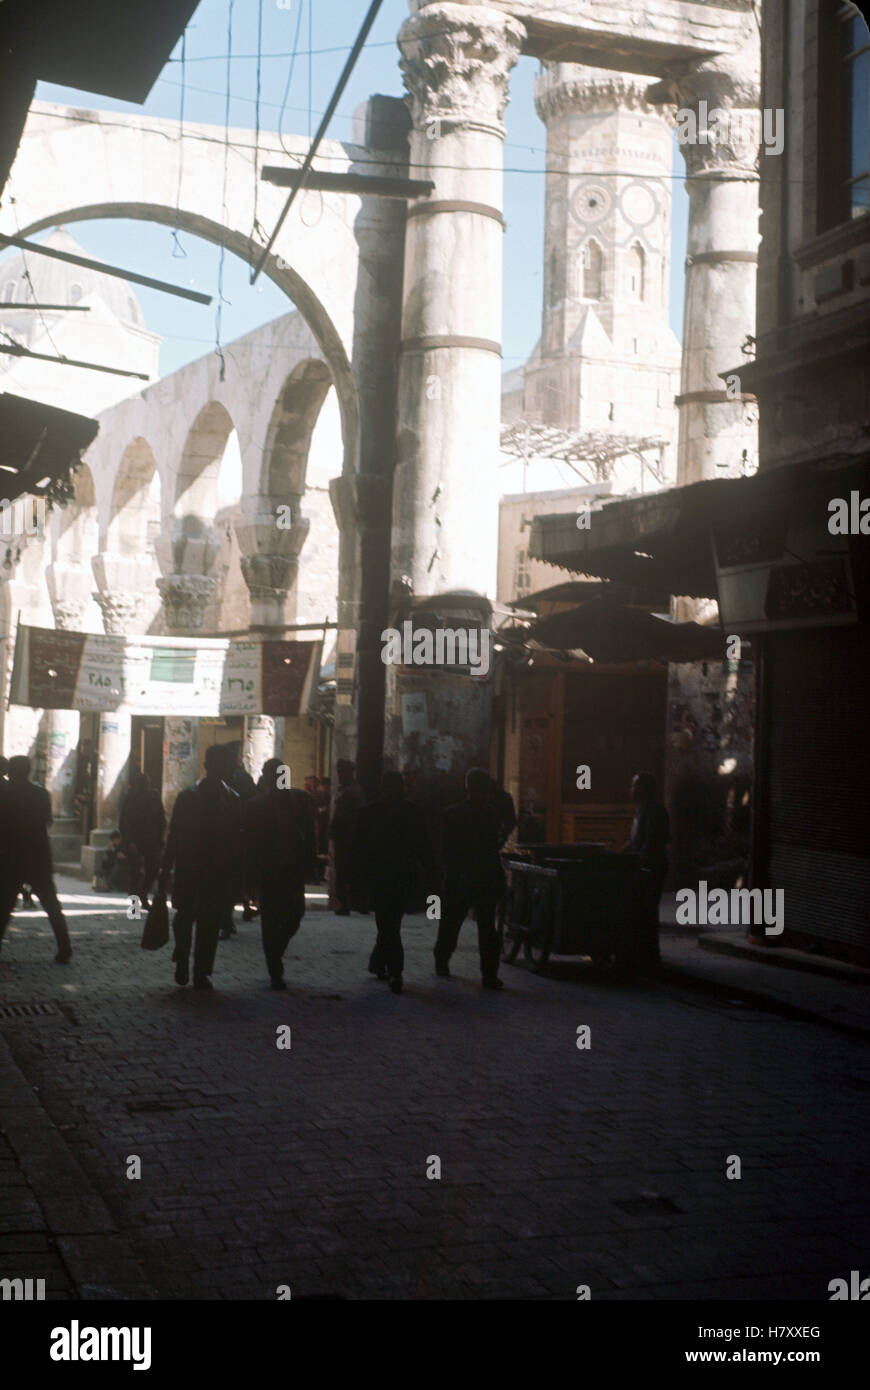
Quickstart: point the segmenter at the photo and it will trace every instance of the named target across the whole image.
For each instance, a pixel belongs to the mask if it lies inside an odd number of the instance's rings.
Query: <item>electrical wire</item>
[[[263,9],[263,0],[258,0],[258,33],[257,37],[258,51],[258,58],[256,72],[255,125],[254,170],[253,218],[252,227],[252,239],[256,238],[262,231],[258,218],[259,164],[260,113],[261,97],[262,43]]]
[[[222,223],[218,262],[216,319],[215,328],[215,351],[220,361],[219,381],[225,381],[225,360],[221,344],[222,312],[224,303],[230,303],[223,294],[224,280],[224,268],[226,249],[226,227],[228,219],[227,188],[228,190],[229,137],[231,106],[232,46],[232,29],[235,0],[228,0],[227,21],[225,127],[222,196]]]
[[[184,126],[186,83],[186,41],[187,35],[185,30],[182,37],[181,70],[182,74],[179,117],[179,159],[178,178],[176,194],[176,217],[175,226],[172,233],[173,245],[172,254],[174,258],[186,257],[187,253],[182,246],[179,239],[179,222],[181,195],[183,178],[185,146],[184,140],[185,134]]]

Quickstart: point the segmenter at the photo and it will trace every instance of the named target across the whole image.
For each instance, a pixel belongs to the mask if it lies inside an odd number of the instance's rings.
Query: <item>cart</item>
[[[517,847],[524,857],[503,856],[508,883],[499,911],[499,930],[502,961],[514,962],[522,949],[528,962],[540,971],[545,969],[551,955],[589,956],[596,965],[614,964],[621,969],[639,968],[654,954],[651,905],[651,877],[634,854],[610,852],[601,845],[542,845]]]

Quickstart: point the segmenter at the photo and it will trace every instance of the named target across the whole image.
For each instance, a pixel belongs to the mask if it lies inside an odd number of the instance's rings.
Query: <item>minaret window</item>
[[[552,251],[549,260],[548,294],[548,302],[553,305],[558,301],[557,282],[557,270],[558,264],[557,253]]]
[[[645,299],[645,257],[642,247],[636,243],[630,249],[628,255],[628,270],[629,292],[633,298],[641,300]]]
[[[583,248],[581,262],[582,297],[586,299],[600,300],[602,296],[603,264],[603,255],[600,247],[594,239],[586,243]]]
[[[11,303],[15,302],[16,286],[16,282],[13,280],[8,282],[4,287],[3,294],[3,302],[7,303]]]
[[[81,299],[83,295],[83,289],[81,285],[77,283],[72,283],[69,289],[69,304],[77,304]]]

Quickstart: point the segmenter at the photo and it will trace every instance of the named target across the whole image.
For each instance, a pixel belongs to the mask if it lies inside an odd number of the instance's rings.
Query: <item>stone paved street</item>
[[[870,1265],[870,1051],[866,1043],[830,1029],[702,992],[673,980],[618,981],[580,966],[556,966],[550,979],[507,965],[502,996],[479,991],[473,923],[465,924],[451,982],[435,979],[431,955],[432,923],[413,917],[406,926],[406,991],[398,998],[365,973],[373,920],[311,911],[290,949],[286,995],[268,990],[255,921],[219,947],[213,996],[175,987],[168,950],[147,954],[118,900],[99,904],[81,883],[62,881],[76,958],[69,968],[56,967],[46,919],[18,915],[0,954],[0,1005],[49,1002],[50,1014],[0,1018],[4,1146],[0,1151],[0,1275],[50,1273],[52,1292],[110,1296],[274,1298],[280,1284],[294,1294],[383,1299],[575,1298],[578,1284],[589,1284],[593,1299],[826,1298],[830,1279]],[[729,1154],[741,1159],[742,1179],[725,1179]],[[292,1029],[291,1050],[275,1047],[280,1024]],[[576,1047],[578,1026],[591,1027],[591,1050]],[[141,1180],[125,1176],[131,1155],[142,1158]],[[441,1180],[426,1178],[430,1157],[440,1157]],[[62,1268],[50,1244],[53,1232],[66,1262]]]

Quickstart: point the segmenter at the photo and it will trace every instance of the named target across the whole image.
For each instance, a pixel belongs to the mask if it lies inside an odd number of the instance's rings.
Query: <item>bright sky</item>
[[[368,0],[262,0],[261,129],[313,135],[368,7]],[[540,332],[544,198],[545,130],[533,107],[533,82],[538,62],[524,57],[513,71],[507,119],[505,210],[508,226],[505,243],[504,366],[512,369],[526,360]],[[201,0],[186,33],[185,120],[224,125],[226,111],[227,41],[231,14],[233,59],[230,68],[230,125],[254,129],[257,77],[257,35],[260,0]],[[216,294],[219,248],[182,232],[176,244],[168,227],[139,221],[103,220],[70,224],[70,232],[91,255],[148,275]],[[408,12],[407,0],[386,0],[327,134],[330,139],[352,139],[352,112],[372,93],[403,96],[395,37]],[[136,287],[148,327],[162,335],[161,371],[164,375],[209,351],[215,344],[215,304],[205,307]],[[248,266],[226,254],[221,338],[224,344],[289,310],[288,298],[265,277],[250,287]],[[143,107],[47,84],[37,86],[37,99],[95,108],[179,118],[182,70],[180,42]],[[682,157],[675,159],[673,222],[671,323],[679,339],[682,325],[682,290],[687,202],[682,179]]]

